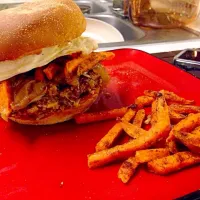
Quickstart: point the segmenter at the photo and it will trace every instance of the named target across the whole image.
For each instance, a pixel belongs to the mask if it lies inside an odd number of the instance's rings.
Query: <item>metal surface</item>
[[[116,28],[116,29],[120,31],[120,32],[123,36],[125,41],[127,41],[136,40],[141,38],[145,36],[145,34],[142,30],[135,26],[134,26],[128,22],[116,17],[117,16],[107,15],[87,15],[87,17],[88,17],[100,20],[105,22],[111,25]],[[110,43],[107,45],[111,45],[112,44]],[[115,44],[113,43],[112,43],[113,46]]]
[[[11,3],[9,4],[5,3],[1,3],[0,1],[0,10],[2,10],[15,7],[21,4],[22,3]]]
[[[75,0],[76,4],[81,8],[82,8],[86,6],[90,8],[90,10],[89,14],[106,13],[108,13],[109,9],[107,5],[106,3],[106,5],[97,0]],[[84,11],[83,13],[85,14]]]
[[[166,43],[166,45],[169,43],[175,43],[183,41],[188,41],[200,39],[199,35],[194,32],[193,31],[179,28],[175,29],[156,29],[141,27],[137,27],[132,25],[130,21],[119,16],[114,14],[113,12],[112,5],[113,7],[112,1],[108,0],[87,0],[87,2],[90,2],[94,7],[102,6],[105,12],[100,12],[100,10],[90,15],[90,14],[85,16],[101,20],[108,23],[112,25],[120,31],[124,37],[125,41],[125,42],[112,43],[108,43],[100,44],[99,46],[100,48],[125,47],[131,47],[129,48],[139,45]],[[84,2],[86,0],[78,0],[74,2],[77,2],[80,6],[80,2]],[[97,11],[97,9],[94,10]]]
[[[152,29],[140,28],[140,30],[144,31],[145,35],[139,39],[127,40],[125,42],[113,43],[109,43],[100,45],[100,47],[125,47],[123,46],[131,47],[137,45],[153,44],[164,43],[167,45],[167,43],[170,43],[175,42],[173,43],[184,41],[190,41],[194,39],[199,39],[199,37],[197,35],[183,29]],[[123,31],[126,32],[126,30]]]

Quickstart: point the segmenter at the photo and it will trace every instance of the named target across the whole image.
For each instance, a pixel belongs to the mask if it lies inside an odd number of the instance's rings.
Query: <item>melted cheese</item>
[[[15,60],[9,60],[0,62],[0,81],[2,81],[10,78],[18,74],[24,73],[33,69],[39,67],[46,65],[57,58],[65,55],[69,55],[73,53],[80,52],[80,51],[84,54],[89,54],[98,47],[97,43],[93,40],[89,38],[83,37],[79,37],[69,42],[65,45],[59,46],[58,45],[45,48],[43,48],[41,53],[39,54],[28,55],[17,59]]]

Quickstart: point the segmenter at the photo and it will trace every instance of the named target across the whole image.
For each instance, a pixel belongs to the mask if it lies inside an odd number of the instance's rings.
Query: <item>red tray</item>
[[[200,188],[200,167],[198,166],[191,168],[169,176],[164,177],[152,174],[143,169],[139,170],[129,184],[125,185],[117,178],[117,172],[121,163],[114,164],[94,170],[89,170],[87,166],[87,154],[94,152],[95,143],[111,128],[115,121],[102,122],[88,125],[81,125],[77,126],[74,122],[68,122],[56,125],[48,126],[26,126],[0,121],[0,192],[0,200],[39,200],[94,199],[102,200],[111,199],[150,199],[155,200],[172,199],[193,191]],[[142,94],[144,89],[167,89],[175,92],[189,99],[195,99],[200,106],[200,99],[198,94],[200,90],[200,80],[197,79],[181,70],[150,55],[140,51],[126,49],[114,51],[116,55],[115,59],[104,63],[111,76],[111,82],[98,102],[93,107],[93,109],[104,109],[120,107],[132,103],[135,97]],[[111,96],[107,95],[107,92],[111,93]]]

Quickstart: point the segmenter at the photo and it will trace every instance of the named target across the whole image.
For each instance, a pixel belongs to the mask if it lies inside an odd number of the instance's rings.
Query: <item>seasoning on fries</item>
[[[178,151],[177,148],[174,148],[175,143],[175,139],[174,132],[177,131],[184,131],[189,132],[191,131],[198,126],[200,126],[200,113],[196,113],[198,114],[191,114],[186,117],[186,118],[182,120],[174,126],[172,130],[171,130],[167,139],[166,142],[168,144],[169,148],[172,153],[176,153]]]
[[[170,123],[168,107],[165,101],[163,94],[156,99],[156,102],[157,112],[153,114],[157,115],[158,122],[148,131],[148,133],[141,134],[141,136],[124,144],[120,145],[107,149],[88,155],[88,164],[89,168],[93,168],[105,165],[114,161],[117,160],[125,159],[132,155],[132,154],[138,150],[145,149],[150,147],[157,142],[159,138],[161,138],[169,131],[170,127]]]
[[[187,118],[185,117],[187,116],[180,113],[178,113],[173,110],[169,108],[170,120],[172,121],[170,122],[177,123],[183,119]]]
[[[156,106],[156,102],[155,100],[152,104],[151,111],[152,112],[151,115],[151,125],[154,126],[157,122],[157,117],[156,112],[157,112],[156,108],[157,110]]]
[[[135,157],[131,157],[129,158],[123,162],[118,172],[118,177],[123,183],[127,183],[133,175],[134,174],[136,169],[139,165],[139,163],[137,161]]]
[[[151,97],[156,98],[157,96],[158,91],[149,90],[145,90],[144,93],[144,95]]]
[[[164,90],[161,90],[165,92],[164,93],[166,100],[170,102],[174,102],[187,105],[188,104],[193,104],[194,102],[194,100],[187,100],[184,98],[183,98],[172,92]]]
[[[147,148],[151,146],[156,140],[158,138],[151,133],[151,135],[149,134],[142,135],[142,136],[134,140],[132,140],[124,144],[120,145],[107,149],[88,155],[88,164],[89,168],[94,168],[98,167],[103,166],[117,160],[122,160],[126,159],[131,156],[135,152],[138,150]]]
[[[148,163],[148,167],[149,171],[160,175],[167,175],[171,173],[175,172],[187,167],[200,163],[200,156],[192,153],[190,152],[179,152],[177,153],[169,156],[154,160]]]
[[[118,177],[123,183],[127,183],[134,174],[136,170],[136,169],[140,164],[149,162],[150,161],[160,158],[168,156],[170,153],[168,152],[170,151],[165,148],[161,148],[157,149],[149,149],[136,151],[136,152],[134,157],[130,157],[122,163],[121,167],[119,169],[118,173]]]
[[[119,121],[118,123],[114,125],[104,137],[97,143],[96,148],[95,146],[96,151],[101,151],[106,149],[112,146],[113,144],[116,140],[121,134],[123,130]],[[123,121],[127,121],[127,122],[131,121],[131,120],[135,115],[135,111],[130,108],[128,110],[122,118],[121,120]]]
[[[118,177],[123,183],[127,183],[133,175],[135,171],[139,164],[136,160],[135,157],[129,157],[128,159],[123,162],[118,172]],[[142,126],[143,121],[145,117],[145,111],[144,109],[140,109],[136,114],[133,121],[133,125],[129,123],[128,122],[122,122],[121,124],[123,128],[126,133],[128,133],[129,130],[126,130],[127,128],[129,129],[129,127],[127,126],[131,125],[130,130],[131,132],[132,130],[132,126],[134,126],[136,129],[135,134],[132,134],[136,137],[133,138],[136,138],[140,136],[140,135],[143,134],[143,129],[140,129],[141,125]],[[144,132],[145,133],[146,133],[145,129]],[[122,123],[126,123],[124,124]],[[137,135],[137,137],[135,136]],[[123,126],[124,125],[124,128]]]
[[[133,120],[133,123],[132,124],[125,121],[121,122],[121,126],[123,129],[130,137],[135,139],[141,135],[141,134],[146,133],[146,131],[142,129],[139,128],[141,127],[145,117],[145,110],[143,109],[139,110],[138,110]]]
[[[138,110],[135,116],[133,121],[133,125],[140,127],[141,127],[145,117],[145,110],[143,109],[139,109],[141,110]]]
[[[197,127],[191,132],[192,134],[200,136],[200,126]]]
[[[174,102],[187,105],[188,104],[193,104],[194,102],[194,100],[187,100],[179,96],[172,92],[164,90],[161,90],[164,94],[166,100],[172,102]],[[148,96],[156,98],[158,92],[157,91],[149,90],[145,90],[144,93],[147,97]]]
[[[156,149],[148,149],[136,151],[135,157],[138,163],[146,163],[159,158],[165,157],[170,155],[170,153],[168,149],[166,148],[160,148]]]
[[[170,110],[171,110],[177,113],[186,114],[195,113],[199,113],[200,111],[200,106],[188,105],[172,104],[170,106]]]
[[[138,108],[143,108],[151,105],[154,100],[154,97],[148,96],[140,96],[136,98],[135,103],[136,104]]]
[[[136,169],[145,164],[148,166],[149,171],[161,175],[167,175],[193,165],[200,163],[200,106],[192,105],[194,101],[183,98],[172,92],[165,90],[156,91],[150,90],[145,90],[143,96],[138,96],[133,104],[137,106],[133,108],[131,106],[127,108],[127,111],[123,110],[123,112],[110,111],[112,114],[105,115],[104,119],[112,119],[107,116],[120,117],[122,113],[126,112],[119,122],[117,122],[101,140],[96,144],[96,152],[88,155],[88,164],[89,168],[94,168],[103,166],[116,161],[123,161],[118,172],[118,177],[123,183],[127,183],[135,173]],[[119,145],[113,146],[116,139],[120,136],[123,131],[131,138],[128,141]],[[178,143],[182,143],[189,150],[180,152]],[[150,130],[146,130],[141,127],[146,124],[151,124]],[[101,117],[99,113],[95,113],[97,114],[94,121],[98,121]],[[148,115],[146,117],[146,108],[151,107],[151,113],[147,110]],[[85,118],[86,123],[89,123],[87,118]]]
[[[124,121],[125,122],[121,122],[121,126],[126,133],[132,138],[135,139],[141,136],[142,135],[148,134],[148,132],[146,130],[142,129],[136,125],[134,125]]]
[[[126,107],[121,107],[123,108],[116,109],[105,111],[89,113],[83,113],[79,115],[78,115],[74,118],[77,124],[82,124],[94,122],[103,121],[112,119],[116,119],[118,117],[123,117],[127,111],[129,109]]]
[[[196,135],[191,133],[179,131],[174,131],[174,135],[176,138],[177,139],[187,147],[188,147],[189,150],[195,153],[196,153],[200,154],[200,135]]]

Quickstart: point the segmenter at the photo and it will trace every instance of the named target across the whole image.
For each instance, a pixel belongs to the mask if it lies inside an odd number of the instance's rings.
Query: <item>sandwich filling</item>
[[[9,80],[11,86],[12,96],[11,111],[10,116],[15,118],[26,119],[30,119],[39,120],[48,116],[58,111],[63,111],[70,108],[78,108],[80,100],[85,96],[90,94],[94,94],[96,90],[100,90],[109,80],[108,74],[99,62],[100,60],[104,60],[112,57],[113,55],[110,53],[92,53],[86,56],[83,56],[79,53],[71,56],[65,56],[57,59],[52,62],[46,66],[32,70],[23,74],[18,75],[10,79]]]
[[[78,108],[80,105],[80,100],[88,95],[92,95],[99,91],[107,84],[109,77],[104,67],[100,64],[102,60],[112,59],[114,55],[109,52],[92,52],[88,54],[84,51],[74,52],[69,55],[65,55],[57,58],[42,67],[35,67],[30,71],[16,75],[6,81],[9,88],[11,100],[10,107],[10,112],[5,116],[1,115],[5,119],[8,117],[17,118],[25,120],[28,119],[39,120],[55,113],[56,112],[60,112],[72,108]]]

